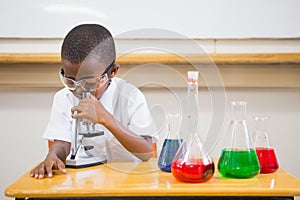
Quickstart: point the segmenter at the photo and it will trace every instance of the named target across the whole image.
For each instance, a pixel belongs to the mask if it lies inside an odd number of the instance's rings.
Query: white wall
[[[13,182],[38,162],[40,162],[44,157],[47,151],[47,143],[41,139],[42,134],[49,118],[50,111],[54,90],[52,89],[35,89],[25,88],[21,89],[11,88],[0,88],[0,117],[2,130],[1,133],[1,145],[0,149],[3,156],[0,168],[0,175],[1,179],[0,184],[0,191],[1,189],[0,199],[6,199],[4,196],[4,191],[6,187]]]
[[[150,1],[141,1],[137,0],[123,1],[119,1],[115,0],[107,1],[92,0],[88,1],[76,0],[46,0],[42,1],[36,0],[18,1],[20,0],[0,1],[0,12],[2,16],[15,16],[13,17],[1,17],[0,22],[1,26],[0,37],[10,37],[17,38],[21,37],[38,38],[62,38],[70,28],[80,23],[87,22],[91,23],[94,22],[102,24],[108,27],[116,37],[143,38],[176,38],[181,37],[178,33],[190,38],[288,38],[300,36],[300,28],[297,21],[300,17],[299,8],[300,2],[296,0],[246,0],[242,1],[238,0],[197,0],[183,1],[179,0],[167,1],[154,0]],[[172,31],[157,35],[148,30],[142,34],[126,36],[122,33],[142,28],[148,28],[167,29]]]
[[[300,39],[115,39],[117,51],[117,53],[121,55],[128,52],[137,53],[173,53],[173,52],[185,54],[215,53],[296,53],[300,52]],[[62,39],[48,39],[8,38],[0,38],[0,53],[59,53],[61,48]]]

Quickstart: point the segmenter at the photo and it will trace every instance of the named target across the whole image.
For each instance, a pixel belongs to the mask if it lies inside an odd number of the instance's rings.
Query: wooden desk
[[[143,198],[152,196],[169,197],[174,197],[199,196],[205,197],[210,196],[218,197],[227,196],[234,197],[241,196],[256,197],[260,196],[267,197],[288,197],[292,199],[295,196],[300,196],[300,181],[291,175],[283,169],[279,169],[276,173],[271,174],[259,175],[250,179],[231,179],[221,177],[216,169],[214,177],[207,182],[194,184],[189,184],[176,181],[171,173],[161,172],[157,167],[157,160],[153,159],[148,162],[138,163],[108,163],[103,165],[81,169],[68,169],[67,176],[56,172],[54,178],[35,179],[30,176],[28,171],[14,183],[8,187],[5,191],[6,196],[18,198],[46,198],[61,197],[65,198],[78,197],[125,197],[142,196]]]

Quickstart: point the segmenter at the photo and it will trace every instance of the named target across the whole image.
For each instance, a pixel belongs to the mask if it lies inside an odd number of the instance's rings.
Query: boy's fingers
[[[36,169],[33,169],[30,173],[31,178],[32,177],[35,177],[35,174],[37,174],[36,171]]]
[[[34,175],[34,173],[32,169],[30,172],[30,176],[33,177]]]
[[[51,164],[46,165],[46,171],[48,175],[48,177],[52,177],[53,173],[52,170],[53,166],[53,162],[49,163]]]
[[[77,106],[75,106],[71,108],[71,112],[74,113],[75,113],[76,110],[77,112]]]
[[[66,168],[65,170],[65,166],[63,162],[59,160],[57,164],[58,169],[63,173],[67,173]]]
[[[44,172],[44,166],[45,165],[41,164],[40,165],[32,170],[31,169],[30,176],[36,178],[40,178],[41,176],[41,179],[44,175],[43,176]]]
[[[94,100],[98,101],[98,99],[93,95],[91,95],[91,99]]]
[[[63,173],[67,173],[66,169],[65,168],[64,162],[60,161],[62,160],[56,159],[58,160],[53,160],[45,162],[41,164],[37,167],[34,169],[30,171],[30,176],[35,178],[37,179],[41,179],[45,177],[45,175],[48,175],[49,178],[53,177],[53,169],[58,169]]]
[[[38,174],[35,174],[35,178],[40,178],[38,179],[44,178],[45,171],[44,166],[43,167],[39,167],[38,172]]]

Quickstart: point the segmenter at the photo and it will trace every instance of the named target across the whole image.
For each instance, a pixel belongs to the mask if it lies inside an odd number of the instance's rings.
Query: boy
[[[66,174],[64,162],[70,151],[73,118],[84,118],[102,126],[105,134],[108,153],[111,158],[130,157],[144,161],[146,161],[151,157],[152,151],[152,142],[150,132],[147,132],[147,127],[151,127],[151,117],[143,94],[133,86],[120,79],[115,76],[120,66],[115,61],[116,57],[114,41],[109,31],[102,26],[94,24],[83,24],[74,28],[68,33],[63,42],[61,51],[62,67],[60,75],[65,88],[56,93],[53,103],[50,120],[44,134],[44,138],[55,141],[54,142],[44,161],[31,171],[30,175],[35,178],[44,178],[47,173],[48,177],[53,177],[53,169],[57,169]],[[86,99],[81,97],[83,90],[94,90],[92,98]]]

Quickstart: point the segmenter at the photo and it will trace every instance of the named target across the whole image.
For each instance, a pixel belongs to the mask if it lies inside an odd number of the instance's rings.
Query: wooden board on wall
[[[295,64],[287,65],[280,65],[277,64],[273,65],[218,65],[218,70],[224,83],[224,87],[268,87],[291,88],[300,88],[300,66]],[[17,64],[19,65],[0,65],[0,87],[62,87],[58,74],[59,66],[55,65],[39,64],[23,65]],[[127,77],[129,82],[141,82],[137,79],[142,78],[146,82],[156,82],[159,84],[160,80],[164,80],[169,82],[168,85],[172,87],[186,87],[185,83],[182,80],[178,82],[178,77],[181,79],[186,77],[186,72],[189,70],[195,70],[195,68],[190,65],[168,65],[168,67],[174,71],[171,74],[167,71],[161,69],[158,65],[153,65],[151,68],[151,64],[143,66],[142,73],[128,75],[138,66],[136,65],[126,65],[122,65],[118,74],[119,77]],[[207,87],[207,84],[201,78],[199,81],[199,87]],[[218,85],[210,84],[211,87],[223,87],[217,81]],[[159,87],[157,85],[149,87]]]
[[[212,63],[219,64],[300,64],[300,53],[242,53],[228,54],[184,54],[180,55],[174,54],[135,54],[117,55],[117,62],[121,64],[140,64],[151,63],[174,64],[174,65],[191,63],[200,64]],[[59,53],[0,53],[0,64],[55,64],[59,65],[61,61]]]
[[[206,55],[198,54],[181,56],[170,54],[131,54],[120,57],[117,61],[121,66],[118,76],[129,79],[133,82],[144,81],[153,82],[163,80],[167,80],[169,85],[173,87],[185,87],[185,81],[178,81],[178,78],[186,78],[186,72],[189,70],[199,70],[201,75],[208,76],[204,73],[209,67],[218,71],[212,71],[213,75],[224,82],[213,81],[208,84],[212,87],[280,87],[300,88],[300,53],[289,53],[287,54],[212,54]],[[60,58],[59,54],[36,54],[2,53],[0,56],[0,87],[63,87],[59,79],[58,72],[60,68]],[[202,77],[199,82],[200,87],[207,87],[208,83],[204,79],[208,77]],[[217,77],[219,73],[221,78]],[[143,70],[135,70],[141,68]]]

